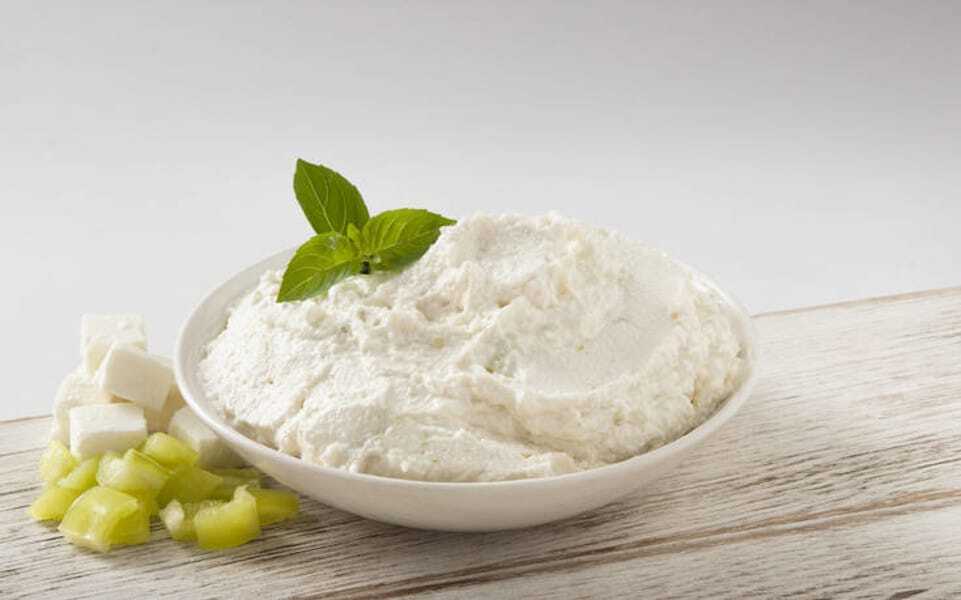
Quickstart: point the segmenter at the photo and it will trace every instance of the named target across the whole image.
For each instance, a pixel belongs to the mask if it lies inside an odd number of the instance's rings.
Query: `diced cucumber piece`
[[[44,490],[42,494],[32,503],[28,511],[31,517],[38,521],[47,520],[61,520],[71,505],[81,493],[82,491],[58,486],[53,486]]]
[[[66,476],[61,479],[57,485],[64,488],[75,490],[79,493],[97,485],[96,475],[98,471],[100,459],[99,457],[92,457],[83,461]]]
[[[296,494],[287,491],[274,489],[248,489],[248,491],[255,499],[261,526],[266,526],[296,516],[299,509],[299,500]]]
[[[130,449],[121,457],[110,451],[102,456],[97,474],[97,482],[102,486],[108,487],[121,491],[152,491],[157,492],[162,489],[171,475],[170,471],[145,454],[135,449]]]
[[[199,547],[206,549],[221,549],[235,547],[251,541],[260,535],[261,530],[257,510],[257,502],[244,486],[238,487],[231,501],[221,505],[206,507],[198,511],[193,519]]]
[[[71,472],[77,465],[78,461],[64,444],[55,440],[51,440],[47,448],[41,457],[39,467],[41,478],[44,482],[48,486],[56,483]]]
[[[159,503],[164,506],[170,501],[175,499],[181,502],[196,502],[210,498],[212,493],[222,484],[223,479],[217,475],[194,466],[186,466],[176,470],[158,496]]]
[[[150,435],[144,443],[142,452],[166,467],[173,469],[183,466],[191,466],[195,465],[199,457],[198,453],[182,441],[166,433],[158,432]]]
[[[120,522],[138,512],[140,505],[135,497],[107,487],[96,486],[82,493],[69,507],[59,527],[59,531],[72,543],[101,552],[107,552],[112,545],[114,532]]]
[[[194,524],[194,517],[199,510],[225,504],[223,501],[209,500],[182,504],[176,500],[172,500],[160,512],[160,516],[166,528],[174,540],[183,541],[197,540]]]

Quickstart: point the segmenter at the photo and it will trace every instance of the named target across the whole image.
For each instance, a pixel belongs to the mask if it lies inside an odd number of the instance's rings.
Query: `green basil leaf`
[[[354,243],[359,251],[362,247],[362,236],[360,231],[354,223],[350,223],[347,227],[346,235],[350,241]]]
[[[332,286],[343,279],[360,272],[363,261],[356,248],[346,237],[336,232],[326,232],[313,237],[299,248],[289,263],[283,277],[277,300],[279,302],[301,300],[324,293]]]
[[[370,219],[362,229],[363,252],[373,270],[388,270],[400,268],[414,261],[424,254],[439,236],[441,227],[454,224],[455,221],[423,209],[397,209],[383,212]]]
[[[368,210],[358,190],[343,176],[329,168],[297,159],[293,185],[296,198],[313,229],[319,234],[331,231],[344,234],[351,222],[361,229],[369,219]]]

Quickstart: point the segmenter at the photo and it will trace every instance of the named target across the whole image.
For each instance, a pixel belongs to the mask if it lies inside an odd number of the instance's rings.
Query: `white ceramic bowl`
[[[727,302],[746,350],[749,371],[740,387],[713,416],[683,437],[652,451],[612,465],[576,473],[545,478],[483,483],[443,483],[412,481],[362,474],[310,464],[245,437],[225,422],[211,404],[204,391],[197,369],[207,343],[225,328],[228,306],[255,286],[264,270],[283,268],[292,253],[292,249],[273,256],[241,272],[208,294],[184,323],[175,347],[175,366],[177,382],[189,407],[212,429],[251,464],[287,486],[321,502],[367,518],[410,527],[456,531],[488,531],[532,526],[570,517],[625,497],[675,467],[698,445],[732,417],[750,393],[756,378],[757,342],[753,326],[743,306],[706,279]]]

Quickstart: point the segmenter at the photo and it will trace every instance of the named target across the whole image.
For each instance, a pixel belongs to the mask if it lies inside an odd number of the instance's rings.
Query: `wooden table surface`
[[[760,385],[740,413],[686,463],[650,488],[616,504],[563,522],[527,530],[482,534],[455,534],[411,530],[370,522],[306,500],[302,517],[290,526],[268,529],[262,540],[226,553],[205,553],[170,540],[158,529],[151,543],[99,556],[66,544],[53,528],[30,521],[24,511],[40,489],[34,475],[49,418],[0,422],[0,597],[110,598],[377,598],[410,595],[450,598],[667,598],[961,598],[961,291],[961,287],[758,316],[763,356]]]

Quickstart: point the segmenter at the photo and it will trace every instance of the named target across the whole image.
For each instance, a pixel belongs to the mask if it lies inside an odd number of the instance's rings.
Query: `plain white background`
[[[5,382],[0,418],[46,413],[59,380],[78,361],[78,322],[82,312],[136,311],[147,315],[152,349],[168,354],[180,322],[203,294],[234,271],[310,235],[290,190],[296,156],[333,165],[356,183],[374,211],[409,204],[460,217],[476,211],[559,212],[624,231],[703,269],[757,312],[959,284],[961,250],[961,6],[954,2],[761,2],[370,2],[122,2],[4,2],[0,11],[0,262],[5,284],[0,299],[0,356]]]

